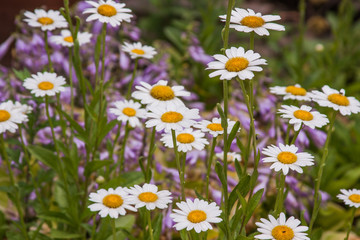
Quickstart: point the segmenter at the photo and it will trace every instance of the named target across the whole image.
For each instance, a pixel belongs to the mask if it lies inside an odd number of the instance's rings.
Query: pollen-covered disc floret
[[[280,86],[270,87],[270,92],[277,95],[282,95],[284,100],[290,99],[302,101],[311,101],[311,98],[312,94],[305,89],[300,86],[299,84],[294,84],[296,85],[292,85],[284,87]]]
[[[282,170],[283,174],[286,175],[288,174],[290,169],[299,173],[303,173],[302,167],[314,165],[314,156],[308,153],[304,152],[298,152],[298,148],[294,145],[284,145],[280,143],[279,146],[272,145],[267,147],[262,150],[262,154],[268,157],[263,158],[264,163],[272,163],[269,169],[273,169],[277,172]]]
[[[337,197],[338,199],[343,200],[345,204],[351,207],[359,208],[360,206],[360,190],[356,189],[348,190],[342,189],[340,190],[341,194],[338,194]]]
[[[65,91],[64,84],[65,86],[65,78],[61,76],[57,76],[56,73],[43,72],[43,73],[39,72],[36,74],[32,74],[30,78],[25,79],[23,85],[26,89],[31,90],[31,93],[36,95],[34,96],[39,97],[44,97],[45,95],[49,96],[53,96],[57,93],[64,91]]]
[[[68,30],[62,30],[60,35],[55,35],[51,36],[49,40],[54,43],[65,47],[71,47],[74,45],[74,41],[70,31]],[[79,43],[80,47],[82,45],[90,42],[92,35],[91,33],[85,32],[78,32],[77,35],[77,39]]]
[[[15,105],[10,101],[0,103],[0,134],[4,133],[6,131],[13,133],[18,129],[18,124],[20,124],[27,121],[27,117],[21,108],[17,108],[13,106]]]
[[[87,207],[92,211],[99,211],[99,215],[102,217],[110,216],[112,218],[118,218],[119,215],[126,215],[126,209],[137,212],[137,209],[130,204],[134,204],[129,200],[129,195],[126,188],[118,187],[116,189],[110,188],[108,190],[102,189],[99,190],[95,193],[91,193],[89,201],[96,202]]]
[[[150,184],[145,183],[142,187],[136,185],[127,190],[128,191],[130,195],[129,199],[131,203],[135,205],[135,208],[140,208],[145,206],[149,210],[154,210],[155,208],[164,209],[168,207],[168,206],[172,201],[171,193],[169,191],[165,190],[158,191],[158,187],[156,185]]]
[[[356,98],[352,97],[345,96],[345,91],[346,90],[342,89],[340,91],[333,89],[326,85],[322,87],[322,92],[320,91],[312,91],[312,95],[313,101],[319,104],[320,106],[333,108],[334,110],[338,111],[343,115],[350,115],[353,113],[355,114],[360,112],[360,103]]]
[[[140,82],[140,85],[135,87],[137,90],[132,93],[132,97],[136,99],[141,101],[141,103],[147,105],[147,108],[152,107],[165,108],[163,107],[171,106],[175,107],[184,106],[184,103],[178,97],[190,96],[190,92],[184,90],[184,86],[168,86],[168,81],[163,80],[159,80],[156,84],[152,85],[145,82]]]
[[[235,8],[235,10],[232,10],[230,20],[230,27],[238,31],[247,33],[253,31],[257,34],[261,36],[266,35],[270,35],[268,30],[285,31],[285,27],[279,24],[273,23],[271,21],[276,21],[282,18],[278,15],[263,15],[260,13],[256,13],[251,9],[247,9]],[[219,16],[222,21],[226,21],[226,15]]]
[[[58,28],[65,28],[69,25],[68,24],[65,18],[61,15],[59,11],[56,11],[52,10],[46,11],[42,9],[35,9],[34,12],[26,11],[24,14],[27,18],[23,20],[28,23],[31,27],[40,27],[42,31],[51,31]]]
[[[99,2],[91,1],[85,1],[93,7],[88,8],[83,11],[84,15],[90,13],[91,15],[87,17],[86,21],[92,21],[97,20],[103,23],[109,23],[112,27],[119,26],[123,21],[128,22],[130,22],[131,17],[132,17],[130,9],[126,8],[124,3],[116,3],[115,1],[111,0],[100,0]]]
[[[139,58],[141,58],[152,59],[157,53],[154,47],[143,45],[139,42],[134,43],[132,44],[125,42],[122,48],[123,51],[129,53],[132,59]]]
[[[181,131],[177,131],[175,132],[176,138],[176,143],[178,150],[182,152],[186,152],[190,151],[194,149],[199,150],[203,150],[205,146],[205,145],[209,144],[207,140],[204,138],[205,134],[199,130],[194,130],[190,128]],[[164,133],[162,136],[161,140],[166,147],[173,148],[174,146],[172,136],[173,135],[169,132],[170,133]]]
[[[297,131],[299,130],[302,124],[303,124],[313,129],[316,127],[320,128],[328,124],[329,122],[328,118],[326,117],[327,116],[316,111],[311,111],[312,108],[310,106],[302,105],[301,107],[282,105],[282,109],[278,109],[280,110],[278,112],[282,114],[281,117],[283,118],[290,119],[289,123],[294,125],[294,130]]]
[[[164,108],[156,107],[150,107],[149,110],[150,111],[147,116],[149,120],[146,123],[146,128],[150,128],[155,126],[157,131],[165,130],[166,133],[172,130],[181,131],[185,128],[189,128],[196,123],[195,119],[199,119],[200,118],[198,109],[189,109],[184,106],[176,107],[171,105]]]
[[[208,75],[211,77],[220,76],[220,80],[230,80],[235,77],[239,77],[241,80],[250,79],[254,78],[254,72],[259,72],[263,70],[259,65],[265,65],[267,64],[265,59],[261,59],[259,54],[251,50],[246,51],[241,47],[237,48],[232,46],[230,49],[226,49],[225,55],[217,54],[213,56],[216,60],[209,63],[207,69],[216,70]]]
[[[139,119],[139,118],[143,119],[147,117],[147,112],[146,110],[141,108],[141,104],[132,100],[124,100],[122,101],[118,101],[113,104],[115,108],[111,108],[110,107],[109,112],[114,114],[117,116],[117,120],[122,122],[124,124],[128,121],[130,126],[134,128],[137,127],[141,127],[141,123]]]
[[[198,233],[202,232],[206,232],[207,230],[212,229],[211,223],[218,223],[223,220],[219,217],[222,212],[215,202],[209,203],[203,200],[197,198],[192,201],[189,199],[176,204],[179,209],[173,209],[173,213],[169,215],[175,223],[174,228],[179,231],[183,229],[189,231],[193,229]]]
[[[235,162],[235,160],[239,161],[240,163],[241,159],[242,159],[240,154],[235,152],[227,152],[227,161],[230,162]],[[216,157],[217,157],[223,161],[224,159],[224,152],[219,152],[221,153],[216,153]]]
[[[269,220],[267,219],[261,218],[260,221],[255,223],[258,226],[257,231],[261,233],[261,234],[255,236],[255,239],[272,240],[311,240],[307,235],[306,231],[308,230],[308,226],[298,226],[301,224],[300,220],[296,219],[293,216],[286,220],[286,217],[284,213],[280,213],[279,219],[276,219],[271,215],[268,216]]]
[[[201,129],[202,132],[209,133],[214,137],[216,137],[219,135],[223,134],[224,130],[222,126],[221,125],[221,118],[214,118],[210,121],[207,120],[203,120],[194,126],[195,127]],[[230,133],[232,129],[236,122],[229,119],[228,118],[228,122],[227,133]],[[240,127],[239,130],[240,132]]]

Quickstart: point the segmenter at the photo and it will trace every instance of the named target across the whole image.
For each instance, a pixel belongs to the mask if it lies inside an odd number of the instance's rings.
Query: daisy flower
[[[351,207],[359,208],[360,206],[360,190],[356,189],[348,190],[342,189],[340,190],[342,194],[338,194],[337,197],[338,199],[343,200],[345,204],[350,206]]]
[[[352,97],[346,97],[345,95],[345,91],[346,90],[342,89],[340,91],[333,89],[326,85],[322,87],[322,92],[318,91],[312,91],[312,97],[315,102],[317,102],[320,106],[333,108],[334,110],[339,111],[343,115],[350,115],[353,113],[355,114],[360,112],[360,103],[356,98]]]
[[[219,135],[223,134],[224,130],[221,125],[221,118],[214,118],[210,121],[206,120],[203,120],[193,127],[200,128],[203,132],[207,132],[210,133],[213,137],[217,137]],[[228,125],[227,132],[230,133],[232,129],[236,122],[229,119],[228,120]],[[240,132],[240,127],[239,130]]]
[[[311,101],[311,98],[312,94],[305,89],[300,86],[299,84],[295,84],[295,85],[288,86],[286,87],[280,86],[270,87],[270,92],[277,95],[282,95],[284,96],[284,100],[290,99],[302,101]]]
[[[120,25],[122,21],[130,22],[131,14],[128,14],[132,11],[130,9],[126,8],[124,3],[116,3],[115,1],[111,0],[100,0],[99,2],[89,1],[85,1],[89,4],[93,6],[84,10],[83,13],[84,14],[90,13],[91,14],[86,20],[87,22],[95,20],[98,20],[103,23],[110,23],[110,25],[114,27]]]
[[[141,108],[141,104],[133,101],[134,100],[124,100],[122,101],[118,101],[114,103],[115,108],[110,108],[109,111],[117,116],[117,120],[122,122],[124,123],[128,121],[129,121],[129,125],[134,128],[137,127],[141,127],[141,123],[139,119],[140,118],[146,118],[147,112],[146,110]]]
[[[231,11],[230,23],[229,27],[241,32],[246,32],[246,33],[254,31],[257,34],[261,36],[265,35],[269,35],[268,29],[272,30],[281,31],[285,31],[284,26],[274,23],[270,23],[273,21],[279,20],[282,18],[278,15],[263,15],[260,13],[256,13],[251,9],[247,9],[234,8],[236,9]],[[219,16],[222,21],[226,21],[226,15]]]
[[[178,148],[178,151],[185,152],[191,151],[194,148],[198,150],[203,150],[205,146],[206,145],[210,143],[204,138],[205,134],[199,130],[194,130],[190,128],[181,131],[177,131],[175,132],[176,138],[176,144]],[[173,142],[172,135],[171,133],[164,133],[162,136],[161,140],[164,144],[166,147],[173,148],[174,146]]]
[[[14,104],[10,101],[8,101],[0,104],[0,134],[4,133],[6,131],[13,133],[18,129],[18,125],[16,124],[20,124],[26,121],[27,121],[27,117],[22,111],[20,108],[14,108]]]
[[[61,76],[57,76],[56,73],[52,73],[46,72],[43,73],[39,72],[36,74],[32,74],[30,78],[25,79],[23,85],[26,89],[31,90],[31,93],[36,95],[34,96],[39,97],[44,97],[45,95],[49,96],[53,96],[57,93],[61,92],[65,90],[64,86],[65,82],[65,78]]]
[[[178,97],[186,96],[190,96],[190,92],[184,90],[184,86],[168,86],[168,81],[163,80],[159,80],[156,84],[152,85],[145,82],[140,82],[141,85],[134,87],[139,91],[134,91],[131,96],[136,99],[141,101],[141,103],[147,105],[147,107],[156,107],[163,108],[168,105],[177,106],[184,106],[184,104]]]
[[[262,158],[264,162],[269,163],[267,162],[274,163],[270,167],[270,169],[274,169],[277,172],[282,170],[283,174],[287,175],[290,169],[295,171],[299,173],[303,173],[302,167],[306,166],[310,166],[314,165],[314,156],[308,153],[304,152],[298,152],[298,148],[294,145],[284,145],[280,143],[279,146],[272,145],[267,147],[262,150],[262,154],[263,154],[269,157]]]
[[[133,59],[137,58],[141,58],[152,59],[157,53],[154,47],[143,45],[139,42],[131,44],[126,42],[125,42],[123,46],[122,45],[122,50],[130,54],[131,58]]]
[[[218,207],[215,202],[209,203],[203,200],[197,198],[192,201],[188,199],[179,203],[176,203],[179,209],[173,209],[174,213],[170,214],[170,218],[176,223],[174,226],[178,231],[184,229],[188,231],[194,229],[198,234],[202,231],[206,231],[213,228],[210,223],[218,223],[223,220],[219,217],[222,211]]]
[[[316,127],[320,128],[326,125],[329,121],[326,115],[320,113],[316,111],[311,111],[312,108],[309,106],[303,105],[299,108],[300,107],[292,106],[282,105],[282,109],[279,109],[278,113],[282,113],[281,117],[290,119],[289,123],[294,125],[294,130],[297,131],[299,130],[302,124],[303,124],[313,129]]]
[[[25,115],[25,120],[24,118],[23,122],[27,122],[28,121],[28,117],[27,114],[30,114],[32,112],[33,108],[30,106],[26,104],[21,104],[21,103],[17,101],[14,103],[11,101],[7,101],[11,106],[12,110],[18,110],[23,114]]]
[[[241,161],[241,155],[235,152],[228,152],[227,155],[227,161],[230,162],[235,162],[235,159],[238,159],[236,160]],[[221,153],[216,153],[216,157],[222,160],[223,162],[224,158],[224,152],[219,152]]]
[[[146,127],[149,128],[156,126],[156,131],[166,130],[164,132],[168,132],[172,130],[178,131],[182,131],[184,127],[185,128],[189,128],[197,122],[193,119],[198,119],[200,118],[198,109],[189,109],[184,106],[177,107],[170,105],[164,108],[158,107],[150,107],[149,109],[150,111],[147,116],[150,119],[146,123]]]
[[[49,38],[50,41],[56,44],[61,45],[65,47],[71,47],[74,45],[74,41],[70,31],[68,30],[62,30],[61,33],[61,35],[54,35]],[[92,36],[92,34],[87,32],[78,32],[77,35],[77,39],[79,43],[80,46],[84,44],[89,43]]]
[[[208,69],[217,70],[208,75],[211,77],[214,77],[220,75],[220,80],[230,80],[235,77],[239,77],[241,80],[250,79],[254,78],[254,72],[259,72],[263,70],[259,65],[265,65],[267,64],[265,59],[260,59],[261,55],[251,50],[246,51],[241,47],[237,48],[232,46],[230,49],[226,49],[225,53],[226,55],[217,54],[213,56],[217,61],[213,61],[208,63]]]
[[[51,31],[57,28],[64,28],[68,26],[68,24],[65,18],[61,15],[59,11],[50,10],[46,12],[45,10],[41,9],[35,9],[34,12],[26,11],[24,14],[27,18],[23,20],[28,23],[31,27],[40,27],[42,31]]]
[[[156,185],[144,183],[143,187],[136,185],[127,190],[130,195],[129,200],[133,203],[131,204],[135,204],[135,208],[140,208],[145,206],[149,210],[154,210],[155,208],[164,209],[168,207],[168,204],[172,202],[172,198],[170,192],[166,190],[158,191],[158,187]]]
[[[126,213],[125,209],[137,212],[137,209],[132,206],[132,202],[129,198],[129,195],[126,189],[121,187],[117,187],[116,189],[110,188],[108,190],[102,189],[99,190],[95,193],[91,193],[89,201],[96,202],[87,207],[92,211],[100,211],[99,214],[103,218],[109,215],[112,218],[118,218],[119,215],[125,215]]]
[[[200,117],[199,113],[199,109],[190,109],[184,106],[177,107],[170,105],[164,108],[158,107],[150,107],[149,109],[150,111],[147,116],[150,119],[145,123],[147,128],[150,128],[156,126],[156,131],[166,130],[164,132],[170,132],[170,130],[181,131],[185,128],[189,128],[197,122],[193,119],[199,119]]]
[[[269,220],[262,218],[260,220],[261,222],[254,223],[258,226],[257,231],[262,234],[254,236],[256,239],[277,240],[311,240],[307,235],[306,231],[308,230],[308,226],[298,226],[301,224],[300,220],[290,217],[287,221],[284,213],[280,213],[279,219],[275,219],[273,216],[269,215]]]

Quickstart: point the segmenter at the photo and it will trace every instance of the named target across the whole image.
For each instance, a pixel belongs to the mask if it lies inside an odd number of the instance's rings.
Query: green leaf
[[[227,144],[227,151],[229,151],[232,143],[240,127],[240,123],[238,120],[234,125],[228,137]]]
[[[261,189],[255,193],[251,198],[247,206],[246,210],[245,225],[248,222],[252,215],[259,203],[262,197],[264,190],[265,189]]]
[[[216,172],[221,182],[223,187],[227,187],[226,181],[224,173],[223,166],[218,162],[216,162],[215,169]]]
[[[72,233],[64,231],[56,230],[55,229],[51,231],[50,236],[51,238],[60,239],[66,239],[79,238],[83,237],[83,235],[78,233]]]
[[[104,126],[106,127],[101,128],[100,131],[99,142],[101,142],[106,135],[113,129],[118,122],[116,119],[109,122],[109,123]]]
[[[163,216],[161,213],[157,215],[154,221],[152,221],[153,223],[153,230],[154,228],[153,232],[154,238],[156,240],[160,239],[160,237],[162,230],[162,224]]]
[[[240,178],[239,182],[235,187],[231,193],[230,192],[229,200],[228,205],[229,203],[229,209],[231,209],[238,198],[237,193],[238,192],[244,197],[248,192],[250,188],[249,184],[250,180],[250,176],[249,175],[245,175]]]
[[[109,165],[112,164],[113,161],[109,160],[96,160],[88,163],[87,164],[85,167],[84,175],[86,176],[90,176],[91,174],[92,173],[101,168]]]
[[[144,182],[144,176],[142,172],[134,171],[132,172],[127,172],[117,177],[112,179],[102,186],[102,188],[115,188],[119,186],[126,187],[135,186],[133,185],[139,184]]]
[[[135,222],[135,216],[133,215],[128,215],[124,216],[121,216],[117,219],[115,221],[115,226],[116,228],[120,228],[130,230],[133,226]]]
[[[14,73],[17,78],[23,81],[27,78],[28,78],[32,75],[31,74],[27,69],[27,68],[22,69],[24,70],[17,70],[13,68],[14,69],[12,69]]]
[[[54,221],[58,223],[62,223],[71,224],[71,222],[66,215],[60,212],[49,211],[38,215],[38,218],[45,220],[52,221]]]
[[[37,159],[46,165],[59,172],[57,161],[58,161],[58,157],[51,151],[43,147],[34,145],[29,145],[28,148],[29,152]]]

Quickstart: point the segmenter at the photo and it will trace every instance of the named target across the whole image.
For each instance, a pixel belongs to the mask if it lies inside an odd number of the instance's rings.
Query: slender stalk
[[[154,148],[155,144],[155,135],[156,131],[155,127],[153,127],[151,137],[149,148],[147,160],[146,172],[145,176],[146,180],[145,178],[146,183],[149,183],[151,179],[152,165],[152,152]]]
[[[207,167],[206,184],[206,197],[209,201],[210,200],[209,197],[210,178],[210,172],[211,172],[214,153],[214,151],[217,141],[217,137],[213,137],[210,154],[207,163]]]
[[[127,93],[126,98],[127,99],[129,100],[131,95],[132,88],[134,81],[138,65],[138,58],[136,58],[135,61],[135,63],[132,75],[131,81],[130,81]]]
[[[11,163],[10,161],[7,153],[3,134],[0,134],[0,142],[1,156],[2,158],[5,162],[8,169],[8,172],[11,186],[14,188],[14,195],[15,205],[19,215],[20,225],[20,230],[25,238],[27,240],[29,239],[28,233],[24,219],[24,214],[22,208],[21,210],[21,205],[19,193],[18,189],[16,186],[14,175],[11,168]]]
[[[107,24],[105,23],[104,22],[101,34],[102,40],[102,62],[101,69],[100,86],[100,97],[99,118],[102,116],[100,116],[102,111],[103,91],[104,79],[105,71],[105,50],[106,40]]]
[[[151,214],[150,210],[146,210],[147,214],[148,225],[148,229],[150,238],[150,240],[154,240],[152,225],[151,220],[152,222],[151,218]]]
[[[329,128],[327,134],[326,142],[325,143],[323,152],[322,157],[319,164],[319,169],[317,174],[317,178],[315,180],[314,201],[314,205],[312,214],[309,226],[309,233],[311,233],[312,229],[318,213],[320,206],[320,201],[319,194],[321,182],[322,177],[324,168],[326,164],[326,161],[328,153],[328,148],[333,130],[335,121],[336,113],[338,112],[334,111],[333,111],[332,115],[330,118]]]
[[[284,199],[285,201],[284,197],[285,183],[286,175],[284,175],[281,171],[280,176],[280,182],[279,186],[278,193],[275,205],[275,215],[277,216],[281,215],[279,214],[283,211]]]
[[[52,63],[51,59],[49,47],[48,42],[48,32],[46,29],[44,37],[45,47],[46,52],[48,60],[48,68],[49,72],[53,72],[53,70],[54,72]]]
[[[127,120],[125,127],[125,133],[123,141],[121,150],[120,155],[120,167],[119,169],[121,174],[124,169],[124,165],[125,153],[126,144],[128,137],[130,129],[129,124],[129,123]]]
[[[177,142],[176,137],[175,130],[172,129],[171,131],[172,135],[174,150],[175,155],[175,159],[179,174],[180,181],[181,193],[182,200],[185,201],[184,180],[183,182],[182,175],[182,170],[179,155],[177,147]]]
[[[290,131],[291,129],[290,123],[288,123],[287,128],[286,136],[285,140],[285,144],[289,144]]]
[[[72,59],[72,48],[69,47],[68,49],[69,53],[68,59],[69,65],[69,78],[71,93],[70,105],[71,107],[70,111],[70,115],[73,119],[74,117],[74,91],[72,75],[73,62]]]
[[[62,134],[64,138],[64,139],[66,143],[67,138],[66,137],[66,125],[64,126],[63,124],[64,120],[63,122],[63,117],[61,113],[62,109],[62,105],[60,101],[60,94],[58,94],[60,93],[56,94],[57,104],[57,108],[59,116],[61,129],[62,130]]]
[[[113,240],[116,240],[116,232],[115,219],[113,218],[110,219],[113,235]]]
[[[353,207],[352,212],[351,219],[350,217],[349,225],[346,236],[344,240],[348,240],[349,238],[350,233],[352,228],[353,223],[356,211],[356,209],[357,208]]]
[[[300,129],[297,131],[295,133],[290,144],[290,145],[294,144],[302,128],[303,124],[301,124]]]
[[[66,177],[65,172],[61,163],[60,154],[59,148],[58,147],[54,129],[54,127],[49,111],[49,100],[47,94],[45,97],[45,101],[46,115],[48,119],[49,124],[51,131],[55,149],[57,154],[58,161],[57,162],[61,177],[64,183],[65,192],[66,192],[68,197],[70,196],[69,193]]]
[[[91,239],[95,239],[94,238],[96,231],[96,215],[94,215],[92,220],[93,224],[91,234]]]

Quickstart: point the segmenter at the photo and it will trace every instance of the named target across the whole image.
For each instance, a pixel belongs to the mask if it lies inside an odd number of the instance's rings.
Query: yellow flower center
[[[313,115],[309,112],[304,110],[296,110],[293,115],[297,118],[302,120],[305,121],[311,121],[313,119]]]
[[[8,120],[8,118],[9,120],[11,116],[9,112],[5,110],[0,110],[0,122],[4,122]]]
[[[256,16],[246,16],[239,22],[243,25],[252,28],[257,28],[263,26],[265,22],[263,19],[263,18]]]
[[[145,202],[155,202],[158,198],[159,197],[155,194],[151,192],[144,192],[140,194],[139,195],[138,197],[140,201]]]
[[[141,55],[145,54],[145,51],[141,49],[135,49],[131,50],[131,52],[136,54]]]
[[[333,103],[341,106],[348,106],[350,103],[347,97],[346,97],[341,94],[332,94],[328,96],[328,100]]]
[[[73,43],[73,37],[71,36],[66,36],[68,37],[64,37],[64,41],[71,43]]]
[[[297,161],[297,157],[294,153],[288,152],[282,152],[278,154],[277,158],[281,163],[286,164],[291,164]]]
[[[201,210],[194,210],[190,212],[187,217],[188,220],[193,223],[199,223],[205,221],[207,218],[207,216],[205,212]]]
[[[99,14],[107,17],[111,17],[117,14],[116,8],[112,6],[107,4],[102,4],[104,5],[99,6],[97,10],[97,11]]]
[[[243,70],[247,68],[249,64],[249,62],[246,58],[242,57],[235,57],[230,59],[226,62],[225,67],[229,72],[238,72]]]
[[[212,124],[208,124],[207,127],[209,129],[213,131],[223,131],[223,129],[220,123],[210,123]]]
[[[283,225],[279,225],[279,226],[274,227],[271,233],[273,237],[277,240],[291,240],[293,239],[295,235],[294,236],[294,231],[289,227]]]
[[[355,203],[360,203],[360,195],[358,194],[353,194],[349,196],[349,200],[350,200]]]
[[[176,123],[182,120],[183,119],[183,115],[177,112],[170,111],[165,113],[161,116],[161,120],[164,122],[169,123]]]
[[[177,139],[178,142],[185,144],[191,143],[195,141],[195,139],[193,135],[188,133],[182,133],[178,135],[176,139]]]
[[[305,96],[307,92],[304,88],[293,86],[288,86],[288,88],[287,86],[285,90],[287,93],[291,93],[293,95]]]
[[[109,208],[116,208],[120,207],[123,203],[123,201],[122,197],[116,194],[110,194],[103,198],[103,201],[102,201],[105,206]]]
[[[50,82],[46,81],[44,81],[38,84],[38,88],[42,90],[50,90],[54,88],[54,84]]]
[[[154,98],[161,101],[166,101],[171,100],[175,98],[175,94],[171,87],[167,86],[158,85],[153,87],[150,92],[150,95]]]
[[[55,22],[54,21],[54,20],[48,17],[41,17],[37,19],[38,22],[43,25],[49,25]]]
[[[132,117],[136,115],[136,110],[132,108],[127,107],[125,108],[124,108],[122,112],[126,115],[130,117]]]

